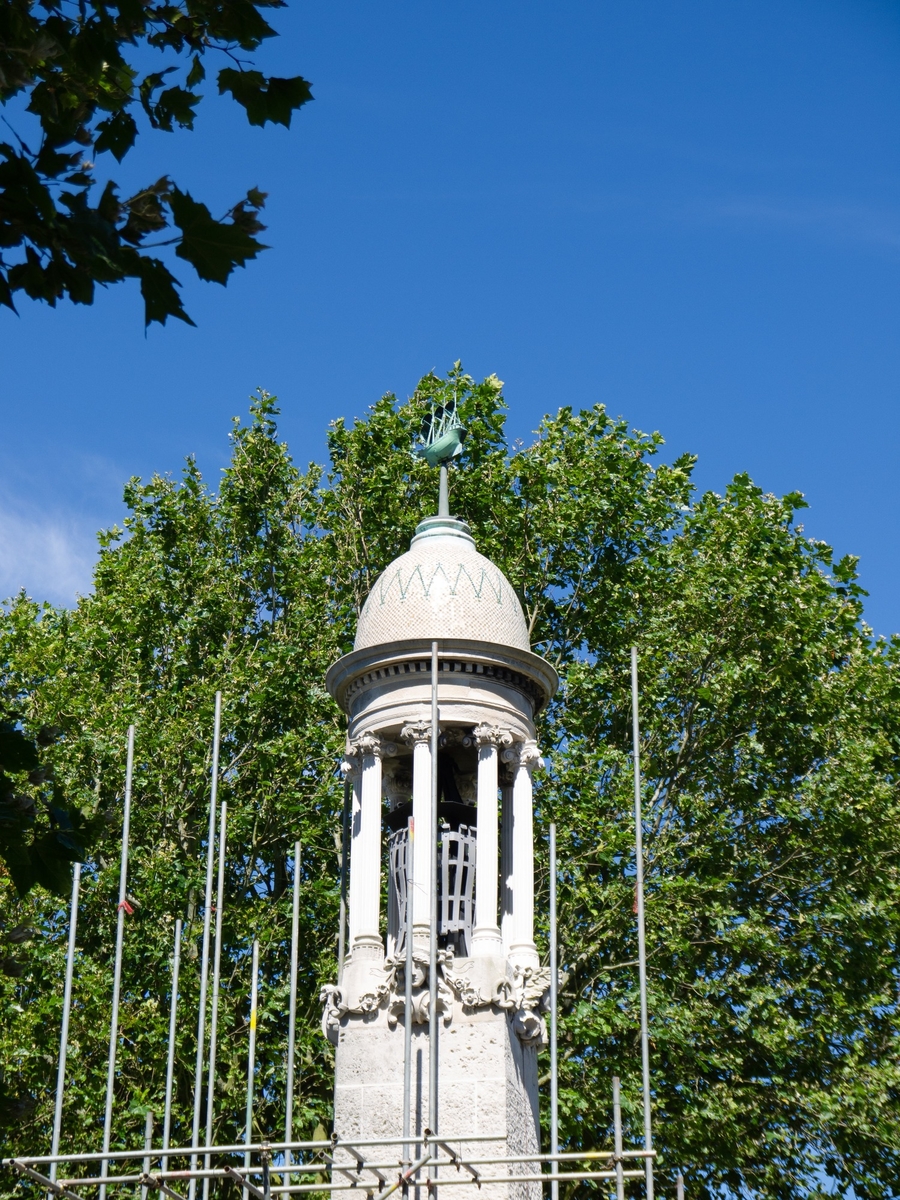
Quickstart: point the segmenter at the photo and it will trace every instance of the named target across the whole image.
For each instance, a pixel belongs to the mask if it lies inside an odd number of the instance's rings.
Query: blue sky
[[[602,402],[640,429],[662,431],[668,455],[698,453],[697,484],[722,491],[733,473],[747,470],[765,490],[807,494],[806,531],[860,557],[869,620],[878,632],[900,631],[900,473],[895,469],[900,416],[900,5],[862,0],[504,2],[291,2],[274,20],[282,36],[264,48],[259,62],[274,74],[304,73],[316,97],[288,130],[248,128],[237,105],[209,93],[194,134],[148,135],[115,174],[125,190],[168,172],[216,211],[225,209],[253,184],[268,192],[268,252],[222,288],[183,279],[196,330],[172,323],[144,334],[139,295],[128,284],[103,293],[92,309],[21,304],[21,318],[0,311],[3,435],[0,444],[0,588],[65,602],[89,588],[95,529],[122,520],[121,485],[128,476],[177,470],[191,452],[212,481],[226,460],[229,421],[258,384],[280,395],[283,432],[299,462],[322,457],[328,420],[358,415],[385,390],[407,396],[420,375],[460,358],[472,375],[496,373],[507,382],[511,435],[528,439],[544,412]]]

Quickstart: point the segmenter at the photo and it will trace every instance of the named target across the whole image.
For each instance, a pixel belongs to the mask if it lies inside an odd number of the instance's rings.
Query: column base
[[[471,952],[473,958],[502,957],[502,940],[499,927],[477,927],[473,930]]]
[[[540,956],[533,942],[520,942],[518,943],[511,943],[508,949],[508,960],[514,965],[522,968],[529,967],[536,969],[540,967]]]
[[[383,959],[385,954],[384,945],[380,937],[363,934],[355,937],[351,951],[352,959]]]

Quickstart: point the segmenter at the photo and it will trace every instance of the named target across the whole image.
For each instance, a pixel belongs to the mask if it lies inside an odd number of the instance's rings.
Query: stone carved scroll
[[[464,744],[479,747],[490,745],[500,748],[513,746],[514,740],[512,732],[499,726],[483,723],[474,727],[471,733],[463,739]]]
[[[397,752],[397,747],[395,743],[389,741],[376,733],[369,732],[361,735],[350,744],[348,756],[361,760],[367,757],[375,757],[381,759],[395,756]]]
[[[482,1008],[495,1007],[509,1012],[516,1035],[526,1044],[546,1044],[547,1032],[544,1016],[549,1004],[550,968],[516,968],[513,977],[504,976],[473,978],[465,972],[472,967],[458,969],[452,950],[440,950],[438,956],[437,1009],[445,1025],[451,1024],[454,999],[470,1011]],[[385,1007],[389,1026],[393,1028],[405,1019],[405,957],[385,959],[382,978],[376,985],[355,996],[347,995],[344,990],[334,985],[325,986],[319,995],[323,1004],[322,1033],[335,1044],[341,1020],[349,1014],[368,1018]],[[427,1024],[430,1018],[429,962],[425,951],[413,951],[412,1019],[414,1024]]]
[[[372,991],[363,993],[353,998],[352,1003],[345,997],[343,989],[336,985],[325,985],[320,992],[320,1000],[323,1004],[322,1031],[324,1036],[336,1044],[341,1018],[350,1013],[365,1016],[378,1012],[391,991],[385,982]]]
[[[523,766],[530,772],[543,770],[547,764],[540,754],[536,741],[531,740],[517,742],[501,750],[500,755],[501,762],[507,765],[513,772],[517,766]]]
[[[535,968],[531,967],[517,968],[514,975],[516,1006],[513,1022],[516,1033],[527,1044],[538,1042],[544,1046],[547,1042],[547,1028],[543,1014],[549,1007],[551,980],[551,972],[549,967]]]
[[[429,743],[431,738],[431,724],[426,721],[408,722],[400,729],[400,737],[402,741],[408,745],[413,745],[420,743]]]

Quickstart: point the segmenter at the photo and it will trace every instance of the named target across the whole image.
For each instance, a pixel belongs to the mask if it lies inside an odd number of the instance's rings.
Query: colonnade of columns
[[[515,740],[510,730],[481,723],[472,731],[471,742],[477,749],[477,833],[474,923],[472,945],[473,957],[508,957],[519,966],[538,966],[539,960],[534,941],[533,795],[532,774],[542,764],[536,742]],[[375,956],[384,953],[380,930],[381,880],[382,759],[396,755],[397,746],[376,734],[366,734],[353,743],[342,767],[353,783],[349,895],[349,944],[353,955]],[[413,749],[412,807],[415,831],[414,841],[412,911],[414,941],[422,943],[429,938],[434,836],[431,815],[431,728],[428,722],[415,722],[401,729],[401,739]]]

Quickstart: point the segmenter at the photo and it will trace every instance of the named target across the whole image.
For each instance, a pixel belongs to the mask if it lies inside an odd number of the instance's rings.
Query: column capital
[[[358,777],[360,773],[360,764],[357,755],[353,753],[352,749],[348,749],[345,753],[339,766],[339,770],[344,780],[352,780]]]
[[[531,774],[536,770],[542,770],[545,766],[545,761],[541,756],[536,741],[530,739],[519,742],[501,752],[501,758],[504,763],[508,763],[513,769],[518,766],[527,769]]]
[[[414,745],[430,742],[432,731],[431,723],[427,721],[422,720],[414,722],[409,722],[402,727],[400,733],[400,739],[408,745],[416,746]]]
[[[480,748],[485,746],[506,747],[511,747],[514,741],[512,732],[499,726],[483,723],[474,727],[471,734],[465,739],[466,743],[475,745]]]
[[[365,733],[350,744],[350,755],[362,759],[366,757],[374,757],[380,759],[396,756],[397,750],[396,745],[376,733]]]

